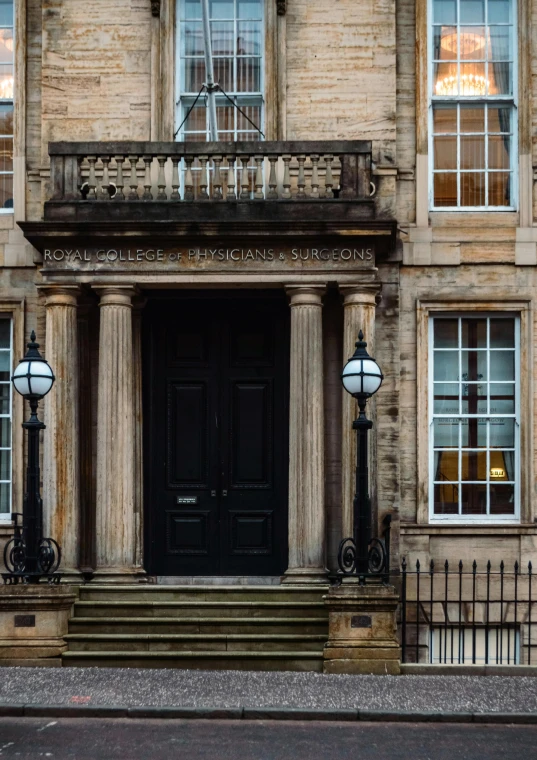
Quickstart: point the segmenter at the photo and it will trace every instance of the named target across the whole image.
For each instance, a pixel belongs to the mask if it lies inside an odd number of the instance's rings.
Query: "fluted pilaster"
[[[98,575],[120,576],[135,573],[135,528],[134,505],[135,481],[135,447],[134,424],[135,406],[134,387],[132,307],[133,288],[123,287],[104,287],[96,289],[100,296],[100,325],[99,348],[96,514],[96,558]]]
[[[290,455],[289,478],[289,567],[285,576],[285,582],[296,583],[326,582],[325,551],[324,462],[323,348],[322,343],[322,296],[325,288],[307,287],[289,289],[291,313],[290,394]]]
[[[78,286],[50,287],[44,289],[46,297],[46,357],[57,378],[51,393],[47,395],[44,405],[44,418],[45,422],[43,464],[44,535],[54,538],[62,548],[62,560],[60,569],[63,574],[78,573],[80,544],[79,452],[79,423],[77,317]]]
[[[359,331],[362,330],[369,354],[374,357],[375,331],[375,315],[377,287],[355,286],[341,288],[344,299],[344,334],[343,339],[344,363],[354,354]],[[356,432],[351,427],[358,414],[357,402],[342,388],[343,399],[342,408],[342,538],[353,535],[353,503],[355,492],[356,452]],[[369,485],[370,495],[373,502],[376,490],[376,457],[375,434],[374,429],[369,436]],[[367,416],[374,420],[376,403],[374,397],[367,404]]]

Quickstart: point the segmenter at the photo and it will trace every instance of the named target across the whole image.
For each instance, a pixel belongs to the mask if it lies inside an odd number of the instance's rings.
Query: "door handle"
[[[229,492],[225,489],[223,489],[222,492],[222,497],[227,497],[228,493]]]

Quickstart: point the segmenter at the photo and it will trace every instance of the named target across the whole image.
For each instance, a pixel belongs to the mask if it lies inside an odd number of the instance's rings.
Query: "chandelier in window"
[[[451,27],[442,28],[439,59],[450,63],[446,75],[438,77],[435,83],[435,94],[439,96],[473,96],[482,97],[492,92],[492,81],[483,75],[484,63],[477,61],[465,63],[465,59],[472,58],[484,60],[485,56],[486,37],[481,30],[459,32]],[[459,74],[457,68],[457,63],[453,58],[458,58],[464,68]]]

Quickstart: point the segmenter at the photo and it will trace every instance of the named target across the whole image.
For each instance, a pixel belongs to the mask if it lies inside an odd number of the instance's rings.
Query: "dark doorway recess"
[[[144,426],[146,570],[156,575],[278,575],[286,570],[287,556],[289,329],[289,310],[284,294],[259,291],[200,292],[184,291],[179,295],[150,294],[144,315]]]

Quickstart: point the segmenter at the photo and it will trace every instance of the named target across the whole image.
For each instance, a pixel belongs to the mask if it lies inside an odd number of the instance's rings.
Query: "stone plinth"
[[[329,638],[324,650],[324,672],[344,674],[384,674],[395,675],[400,673],[400,647],[397,636],[396,614],[399,598],[393,586],[388,586],[378,583],[360,586],[357,581],[345,579],[340,587],[331,587],[329,594],[324,598],[329,610]]]
[[[61,654],[67,649],[64,637],[68,630],[68,623],[76,597],[75,589],[69,585],[52,586],[44,584],[26,585],[0,586],[0,665],[61,665]]]

